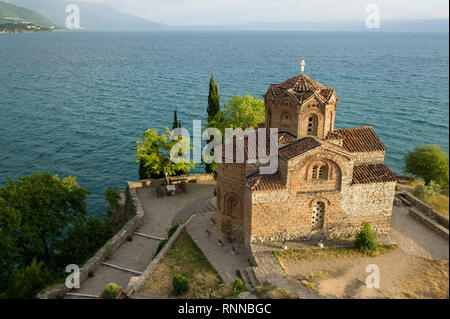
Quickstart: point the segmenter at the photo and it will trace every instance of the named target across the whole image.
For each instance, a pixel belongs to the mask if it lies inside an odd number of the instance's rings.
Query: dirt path
[[[329,256],[313,257],[312,259],[300,260],[284,258],[280,262],[291,280],[299,283],[303,280],[312,284],[320,294],[330,298],[404,298],[416,296],[426,298],[448,298],[448,291],[449,269],[448,262],[442,261],[436,261],[410,255],[398,249],[376,257],[359,257]],[[380,273],[380,289],[368,288],[365,283],[367,278],[372,271],[366,273],[366,267],[374,264],[378,266]]]
[[[390,236],[400,247],[395,250],[376,257],[360,256],[324,256],[301,260],[289,258],[281,258],[281,264],[291,282],[301,285],[301,281],[316,290],[322,295],[329,298],[449,298],[449,241],[434,232],[408,215],[408,208],[394,206],[391,225],[392,229]],[[365,283],[368,275],[366,267],[372,264],[377,265],[380,271],[380,289],[368,288]]]

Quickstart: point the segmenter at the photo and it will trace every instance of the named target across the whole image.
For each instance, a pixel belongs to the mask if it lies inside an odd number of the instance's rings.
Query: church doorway
[[[312,229],[315,230],[320,229],[322,228],[324,223],[325,205],[323,202],[318,202],[314,204],[312,215]]]

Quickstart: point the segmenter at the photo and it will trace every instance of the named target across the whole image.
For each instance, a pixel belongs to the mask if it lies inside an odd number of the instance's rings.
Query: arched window
[[[318,179],[322,179],[323,180],[327,179],[328,171],[327,167],[325,164],[323,167],[322,165],[319,169],[318,175]]]
[[[312,219],[312,229],[315,230],[323,228],[325,211],[325,204],[322,202],[318,202],[313,205]]]
[[[307,123],[307,135],[317,136],[317,126],[318,119],[317,121],[317,116],[313,115],[309,117]]]
[[[288,131],[290,127],[291,121],[291,117],[288,112],[284,112],[281,114],[280,129],[282,131]]]

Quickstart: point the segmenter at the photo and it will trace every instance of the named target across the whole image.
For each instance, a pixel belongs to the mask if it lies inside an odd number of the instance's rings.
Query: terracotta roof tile
[[[325,86],[318,82],[303,74],[302,75],[296,76],[280,84],[272,84],[269,89],[271,96],[275,99],[287,92],[292,96],[296,98],[300,103],[304,103],[307,100],[314,95],[318,96],[323,102],[327,102],[332,96],[334,92],[334,88]]]
[[[268,175],[264,173],[264,175],[257,173],[247,176],[247,187],[254,191],[273,190],[277,190],[284,189],[285,185],[278,171],[277,173]]]
[[[337,129],[327,134],[327,138],[331,137],[330,139],[336,138],[339,134],[344,137],[343,146],[347,151],[352,152],[365,152],[382,151],[386,151],[385,147],[372,128],[373,127],[357,127],[355,128]]]
[[[375,183],[392,182],[397,181],[396,175],[392,172],[390,170],[385,164],[363,164],[354,167],[353,172],[353,181],[352,179],[353,184],[362,184]]]
[[[288,132],[282,131],[280,131],[279,134],[279,140],[278,138],[279,143],[288,143],[295,142],[297,138],[296,136]]]
[[[295,157],[315,148],[321,145],[321,143],[315,139],[311,137],[306,137],[301,139],[300,139],[295,142],[280,148],[279,151],[279,156],[283,159],[287,160],[291,158]]]

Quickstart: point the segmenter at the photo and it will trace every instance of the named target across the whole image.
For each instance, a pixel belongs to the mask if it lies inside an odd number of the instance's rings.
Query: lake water
[[[206,114],[209,78],[212,71],[220,85],[221,105],[234,95],[250,94],[261,99],[271,83],[280,83],[299,73],[299,61],[306,60],[306,74],[323,84],[334,86],[340,99],[336,119],[336,128],[372,125],[388,149],[385,161],[394,172],[402,172],[404,154],[415,146],[423,144],[440,144],[448,153],[449,103],[449,34],[286,32],[170,32],[146,33],[54,32],[46,33],[0,35],[0,185],[4,185],[7,177],[46,171],[65,176],[77,176],[79,183],[91,192],[88,201],[89,213],[96,214],[103,210],[104,191],[109,186],[124,188],[126,181],[138,180],[138,168],[134,155],[135,140],[148,128],[162,129],[172,125],[173,110],[177,108],[182,125],[191,128],[193,119],[203,119]]]

